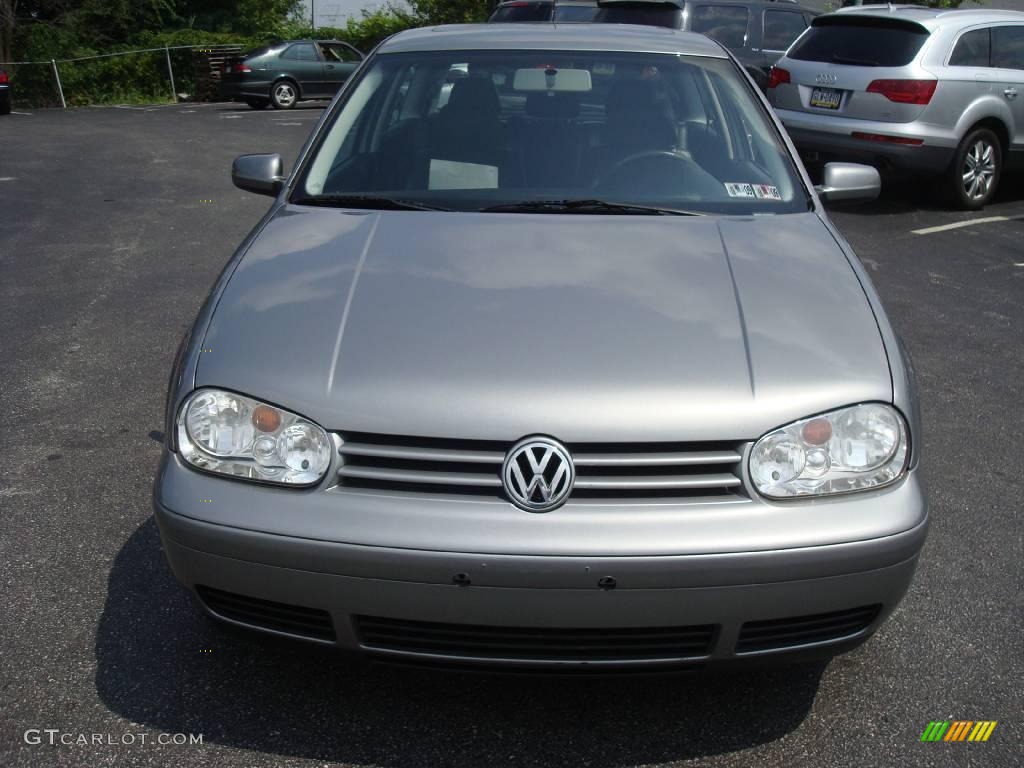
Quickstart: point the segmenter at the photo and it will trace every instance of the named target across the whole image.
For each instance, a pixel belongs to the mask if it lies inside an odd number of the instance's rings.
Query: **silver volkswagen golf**
[[[865,640],[894,609],[910,583],[928,523],[918,464],[919,422],[911,367],[866,274],[820,203],[877,195],[879,175],[870,167],[831,165],[822,190],[811,187],[783,131],[749,77],[720,45],[700,35],[637,25],[491,25],[427,28],[396,35],[370,55],[327,111],[286,178],[278,155],[244,156],[232,169],[238,187],[275,196],[273,205],[226,266],[176,356],[167,406],[167,444],[154,485],[155,512],[170,566],[207,612],[218,620],[393,660],[566,669],[665,668],[741,659],[837,653]]]

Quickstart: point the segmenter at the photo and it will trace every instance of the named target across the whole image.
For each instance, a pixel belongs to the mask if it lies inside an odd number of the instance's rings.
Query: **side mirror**
[[[241,189],[263,195],[276,196],[283,187],[285,180],[282,160],[280,154],[251,154],[239,156],[233,163],[231,175],[233,184]]]
[[[824,183],[815,189],[821,199],[828,202],[846,202],[859,201],[866,202],[874,200],[879,196],[881,188],[880,174],[874,167],[860,164],[833,162],[824,165]]]

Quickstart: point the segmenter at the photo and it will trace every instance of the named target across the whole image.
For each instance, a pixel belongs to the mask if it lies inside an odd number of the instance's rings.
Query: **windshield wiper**
[[[525,201],[495,205],[480,209],[481,212],[514,213],[556,213],[654,215],[700,216],[706,215],[698,212],[671,208],[626,204],[594,199],[571,199],[569,200],[543,200]]]
[[[447,211],[453,210],[445,207],[380,196],[362,195],[328,194],[324,195],[316,195],[293,198],[290,202],[294,204],[313,206],[383,210]]]

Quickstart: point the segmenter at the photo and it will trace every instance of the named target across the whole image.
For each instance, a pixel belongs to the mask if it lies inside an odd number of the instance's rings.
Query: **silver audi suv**
[[[239,157],[232,172],[237,186],[274,196],[274,204],[224,269],[177,355],[167,405],[167,443],[155,483],[155,512],[171,568],[211,615],[223,621],[390,659],[553,668],[654,668],[842,650],[867,638],[894,609],[910,583],[928,524],[919,470],[919,422],[911,368],[864,269],[822,209],[821,200],[877,196],[879,174],[871,167],[831,164],[822,190],[812,188],[768,104],[739,64],[716,41],[691,33],[644,26],[488,24],[415,30],[388,39],[364,62],[322,118],[287,179],[276,154]]]
[[[942,175],[945,188],[958,207],[978,210],[991,200],[1005,167],[1024,165],[1024,13],[981,9],[945,10],[893,5],[853,7],[817,18],[769,73],[769,98],[800,152],[810,161],[830,158],[862,161],[923,174]]]

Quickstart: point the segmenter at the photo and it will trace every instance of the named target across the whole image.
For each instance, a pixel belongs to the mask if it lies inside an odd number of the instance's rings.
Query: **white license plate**
[[[828,88],[813,88],[809,102],[810,106],[829,109],[838,109],[841,101],[842,91],[840,90]]]

